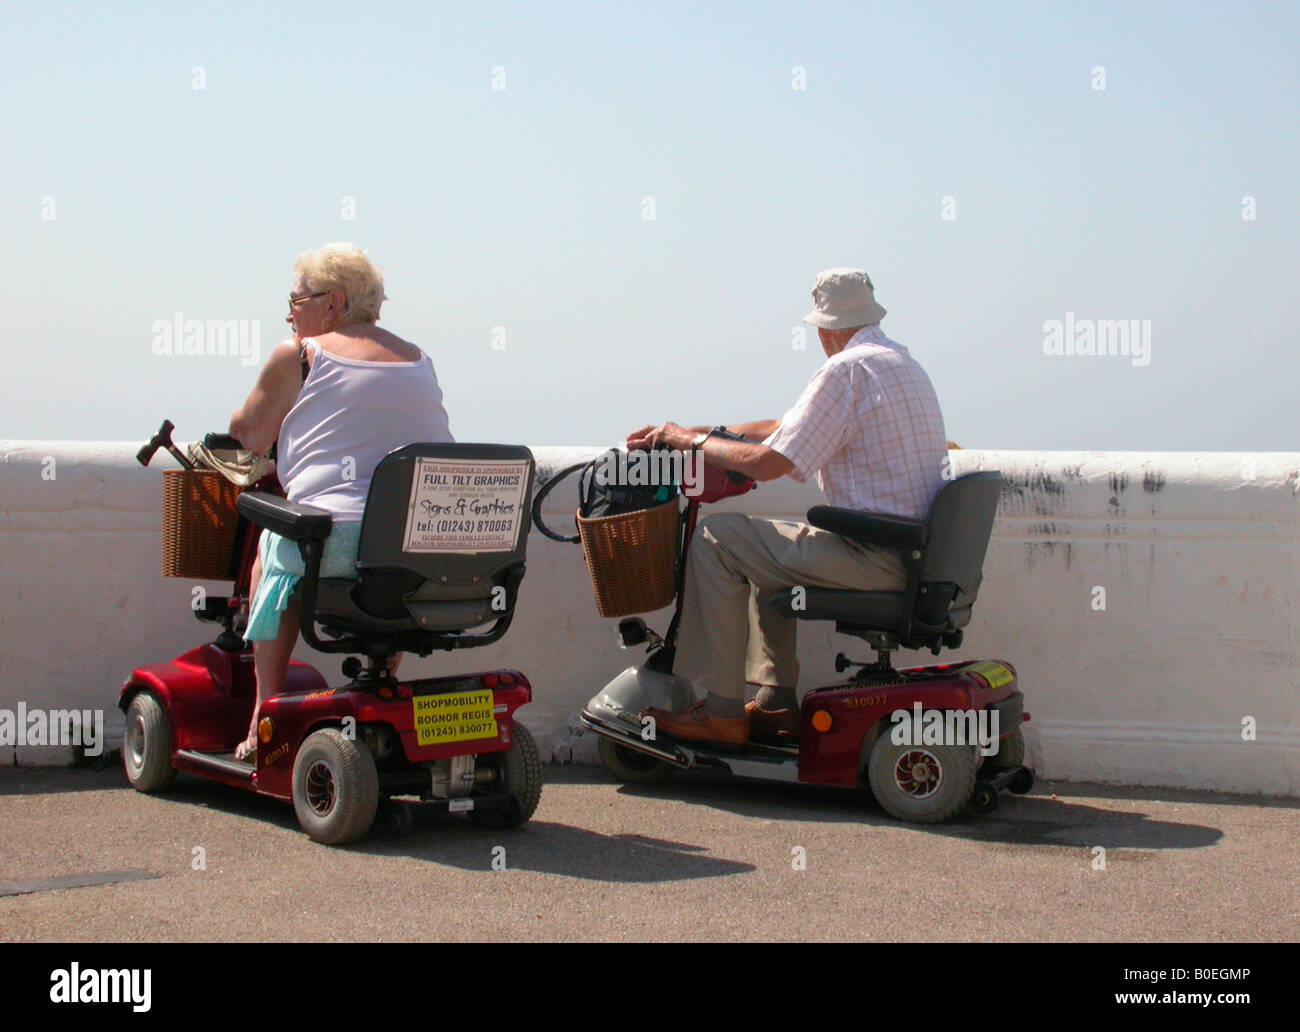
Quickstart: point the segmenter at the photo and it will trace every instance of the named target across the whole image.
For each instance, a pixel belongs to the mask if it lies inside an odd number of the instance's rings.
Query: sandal
[[[234,756],[236,760],[241,762],[248,761],[254,758],[257,750],[257,738],[251,735],[249,738],[237,745],[234,751]]]

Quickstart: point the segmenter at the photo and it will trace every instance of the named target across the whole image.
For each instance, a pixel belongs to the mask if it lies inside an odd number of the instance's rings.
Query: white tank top
[[[347,358],[324,351],[316,341],[305,337],[304,342],[316,355],[295,403],[281,425],[277,446],[279,478],[290,501],[317,506],[333,513],[341,521],[360,521],[374,470],[383,456],[396,448],[417,442],[453,443],[439,385],[431,360],[426,354],[414,362],[376,362]]]

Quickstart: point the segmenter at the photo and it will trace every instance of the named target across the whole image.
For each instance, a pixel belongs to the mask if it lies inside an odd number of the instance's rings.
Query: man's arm
[[[795,466],[781,454],[763,444],[750,441],[733,441],[714,436],[707,439],[699,450],[709,464],[720,469],[739,472],[759,481],[773,480],[790,472]],[[684,428],[671,423],[649,430],[644,439],[646,448],[660,444],[684,452],[691,452],[693,438],[711,428]],[[757,424],[746,424],[746,426],[766,426],[768,421]]]
[[[762,441],[776,431],[780,424],[780,420],[772,419],[739,424],[735,423],[724,425],[729,432],[743,436],[752,441]],[[658,428],[651,426],[646,426],[628,435],[626,443],[628,448],[642,448],[649,447],[648,441],[651,433]],[[714,426],[703,425],[682,428],[694,436],[711,430]]]
[[[774,433],[779,426],[781,421],[777,419],[770,419],[741,424],[728,424],[726,428],[733,433],[739,434],[753,441],[763,441]]]
[[[708,439],[699,450],[709,465],[725,470],[740,472],[757,481],[774,480],[789,473],[794,467],[792,463],[778,452],[767,446],[754,441],[733,441],[715,436]],[[769,426],[769,420],[747,426]],[[775,429],[779,421],[770,421]],[[737,428],[727,427],[735,432]]]

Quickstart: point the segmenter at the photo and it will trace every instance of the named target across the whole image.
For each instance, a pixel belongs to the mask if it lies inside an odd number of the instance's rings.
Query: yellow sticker
[[[965,672],[977,674],[984,678],[991,689],[997,689],[1013,681],[1015,677],[1010,670],[1002,664],[989,661],[984,661],[970,664],[964,668]]]
[[[460,741],[498,737],[498,727],[494,712],[494,702],[492,690],[485,689],[475,691],[416,697],[413,701],[414,720],[418,745],[432,745]]]

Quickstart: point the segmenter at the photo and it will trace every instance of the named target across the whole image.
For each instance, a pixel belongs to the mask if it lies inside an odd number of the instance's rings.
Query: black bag
[[[611,449],[595,459],[567,467],[549,479],[535,495],[532,506],[533,523],[544,535],[553,540],[569,543],[578,543],[580,535],[563,536],[552,531],[541,520],[541,506],[546,496],[559,482],[575,472],[582,471],[579,477],[579,501],[578,514],[584,518],[596,518],[623,514],[655,507],[678,497],[679,485],[675,483],[663,485],[628,483],[633,478],[628,467],[628,452],[618,449]]]

